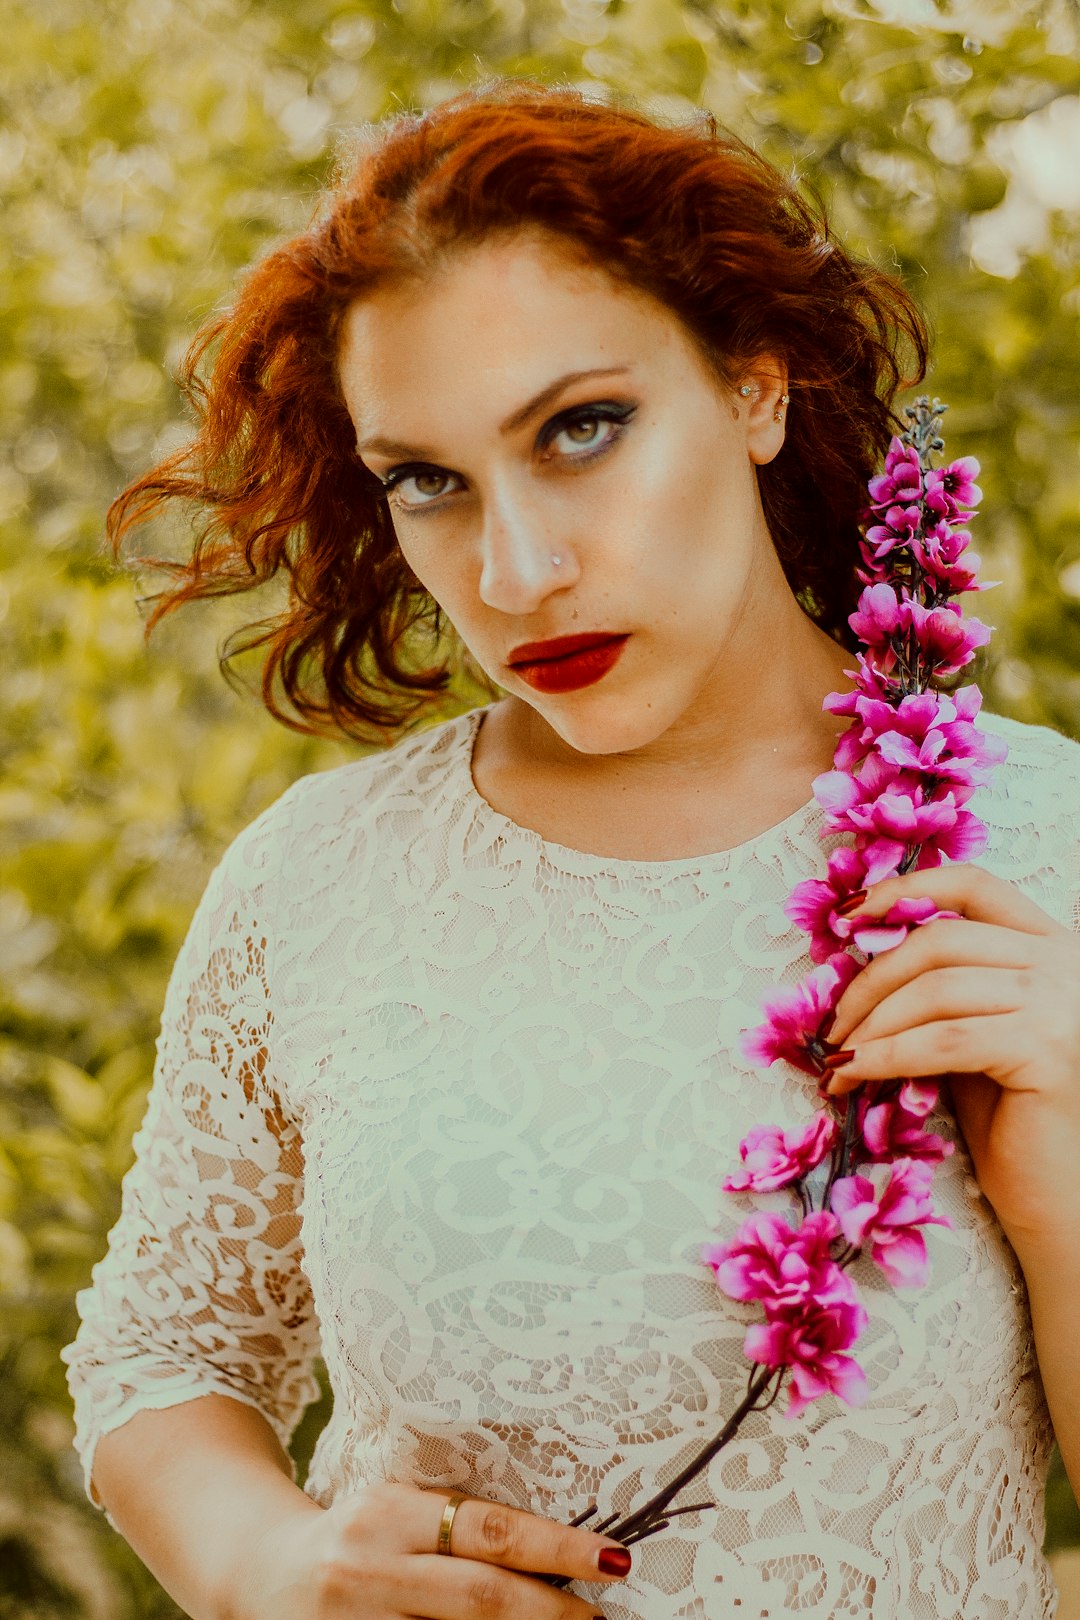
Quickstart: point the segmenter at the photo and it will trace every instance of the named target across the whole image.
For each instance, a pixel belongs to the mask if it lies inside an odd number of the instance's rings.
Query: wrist
[[[305,1562],[300,1555],[300,1542],[314,1532],[310,1521],[323,1519],[326,1511],[301,1493],[301,1501],[292,1501],[284,1512],[273,1517],[252,1543],[236,1571],[236,1579],[223,1597],[217,1620],[279,1620],[295,1614],[298,1591],[311,1571],[310,1554]]]
[[[1073,1221],[1056,1221],[1052,1226],[1044,1224],[1037,1228],[1002,1226],[1023,1272],[1030,1293],[1045,1283],[1049,1287],[1059,1287],[1068,1277],[1080,1275],[1080,1253],[1076,1237],[1080,1229],[1080,1211]]]

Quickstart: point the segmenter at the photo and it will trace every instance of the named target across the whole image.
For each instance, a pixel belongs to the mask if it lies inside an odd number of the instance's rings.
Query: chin
[[[548,710],[532,704],[540,716],[567,745],[582,755],[601,756],[632,752],[653,742],[663,734],[675,717],[666,717],[630,697],[586,705],[579,700],[591,696],[587,691],[561,699]]]

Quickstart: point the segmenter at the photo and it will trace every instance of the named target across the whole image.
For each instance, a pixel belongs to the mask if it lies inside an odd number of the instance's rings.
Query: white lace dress
[[[742,1135],[755,1121],[806,1122],[817,1104],[812,1080],[785,1064],[757,1072],[739,1056],[738,1031],[760,1019],[760,996],[812,966],[780,907],[796,881],[823,872],[830,848],[815,802],[736,849],[653,863],[582,854],[544,840],[489,807],[470,778],[478,710],[360,761],[299,781],[235,841],[209,883],[170,982],[153,1086],[108,1251],[77,1298],[82,1326],[64,1352],[88,1490],[96,1439],[134,1415],[219,1391],[260,1409],[285,1445],[317,1390],[312,1361],[323,1354],[335,1399],[304,1489],[322,1506],[373,1478],[456,1488],[566,1520],[591,1500],[622,1510],[666,1480],[733,1407],[746,1385],[741,1341],[752,1310],[723,1299],[698,1255],[701,1242],[733,1230],[753,1204],[720,1191]],[[1044,1620],[1057,1604],[1041,1547],[1049,1432],[1019,1268],[960,1150],[937,1174],[937,1200],[955,1228],[928,1228],[933,1278],[924,1290],[894,1291],[865,1260],[855,1270],[872,1319],[860,1349],[872,1396],[857,1412],[828,1397],[792,1423],[777,1410],[751,1419],[697,1487],[720,1504],[636,1547],[633,1574],[617,1588],[579,1587],[613,1620],[723,1620],[794,1615],[909,1620]],[[991,829],[983,865],[1018,884],[1062,924],[1080,928],[1080,746],[1055,733],[986,714],[982,723],[1008,740],[1010,757],[972,803]]]

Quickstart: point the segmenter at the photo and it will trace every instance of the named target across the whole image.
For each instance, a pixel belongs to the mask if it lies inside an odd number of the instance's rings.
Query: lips
[[[598,638],[595,634],[530,645],[548,651],[553,647],[562,649],[557,655],[520,661],[522,648],[517,649],[518,662],[513,665],[515,675],[537,691],[553,695],[570,693],[595,684],[606,676],[617,664],[630,638],[628,633]]]
[[[547,662],[569,657],[581,652],[608,645],[613,642],[625,640],[627,636],[617,633],[582,633],[541,642],[523,643],[513,650],[507,661],[510,667],[515,668],[538,662]]]

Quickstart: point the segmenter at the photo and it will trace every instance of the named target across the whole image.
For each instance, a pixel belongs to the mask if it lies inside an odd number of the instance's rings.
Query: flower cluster
[[[883,474],[871,480],[860,576],[864,588],[849,622],[862,644],[849,693],[828,695],[824,709],[851,718],[835,749],[834,768],[815,779],[814,794],[826,813],[822,835],[849,834],[852,842],[831,852],[826,877],[799,883],[785,904],[785,914],[808,935],[814,969],[803,982],[765,1000],[766,1021],[743,1034],[743,1053],[758,1065],[783,1060],[811,1075],[823,1075],[829,1027],[842,993],[871,956],[899,946],[912,929],[956,917],[927,899],[901,899],[880,919],[857,915],[862,891],[885,878],[982,852],[988,833],[968,803],[1005,755],[1005,745],[977,730],[982,695],[973,684],[946,692],[941,683],[967,666],[990,635],[987,626],[963,615],[952,597],[980,589],[967,526],[980,497],[977,462],[967,457],[941,469],[931,465],[944,405],[923,398],[907,412],[909,429],[891,444]],[[929,1262],[923,1227],[949,1223],[933,1211],[930,1190],[934,1168],[953,1148],[927,1125],[939,1097],[936,1081],[900,1079],[867,1095],[861,1088],[799,1132],[756,1126],[740,1144],[742,1166],[723,1183],[726,1191],[760,1193],[789,1189],[796,1200],[792,1216],[756,1213],[725,1243],[706,1245],[701,1254],[729,1298],[760,1305],[765,1320],[748,1328],[743,1348],[753,1364],[774,1374],[771,1399],[787,1380],[790,1416],[829,1391],[854,1404],[865,1397],[866,1379],[850,1353],[867,1321],[846,1268],[864,1251],[895,1287],[916,1287],[927,1281]],[[827,1161],[827,1175],[810,1178]]]
[[[891,443],[883,473],[870,481],[858,576],[864,588],[849,622],[862,644],[849,693],[830,693],[822,707],[851,721],[836,745],[833,769],[814,779],[814,794],[826,812],[823,836],[851,836],[828,856],[826,876],[799,883],[784,906],[787,917],[808,935],[813,969],[802,983],[765,999],[766,1021],[743,1033],[743,1052],[756,1065],[784,1061],[817,1078],[825,1073],[829,1030],[841,995],[872,955],[898,947],[913,929],[957,917],[926,899],[902,899],[881,918],[857,915],[864,890],[887,877],[981,854],[988,832],[968,804],[1006,754],[1004,745],[978,730],[979,688],[953,681],[989,639],[988,626],[963,616],[953,597],[981,589],[967,525],[980,498],[973,458],[935,468],[942,403],[922,397],[906,412],[909,428]],[[925,1227],[950,1224],[931,1205],[931,1176],[953,1145],[928,1127],[940,1093],[935,1080],[900,1078],[867,1092],[861,1088],[821,1109],[802,1130],[756,1125],[740,1144],[741,1165],[723,1182],[726,1192],[791,1195],[788,1212],[756,1211],[727,1242],[705,1245],[701,1255],[727,1297],[759,1307],[765,1319],[749,1325],[743,1347],[752,1365],[745,1396],[721,1428],[664,1488],[623,1519],[615,1514],[592,1527],[629,1544],[665,1527],[675,1515],[714,1504],[670,1505],[738,1431],[747,1414],[770,1406],[786,1383],[789,1417],[830,1392],[855,1405],[866,1396],[866,1377],[851,1352],[868,1321],[847,1268],[864,1253],[894,1287],[919,1287],[929,1274]],[[592,1519],[594,1506],[573,1523]]]

